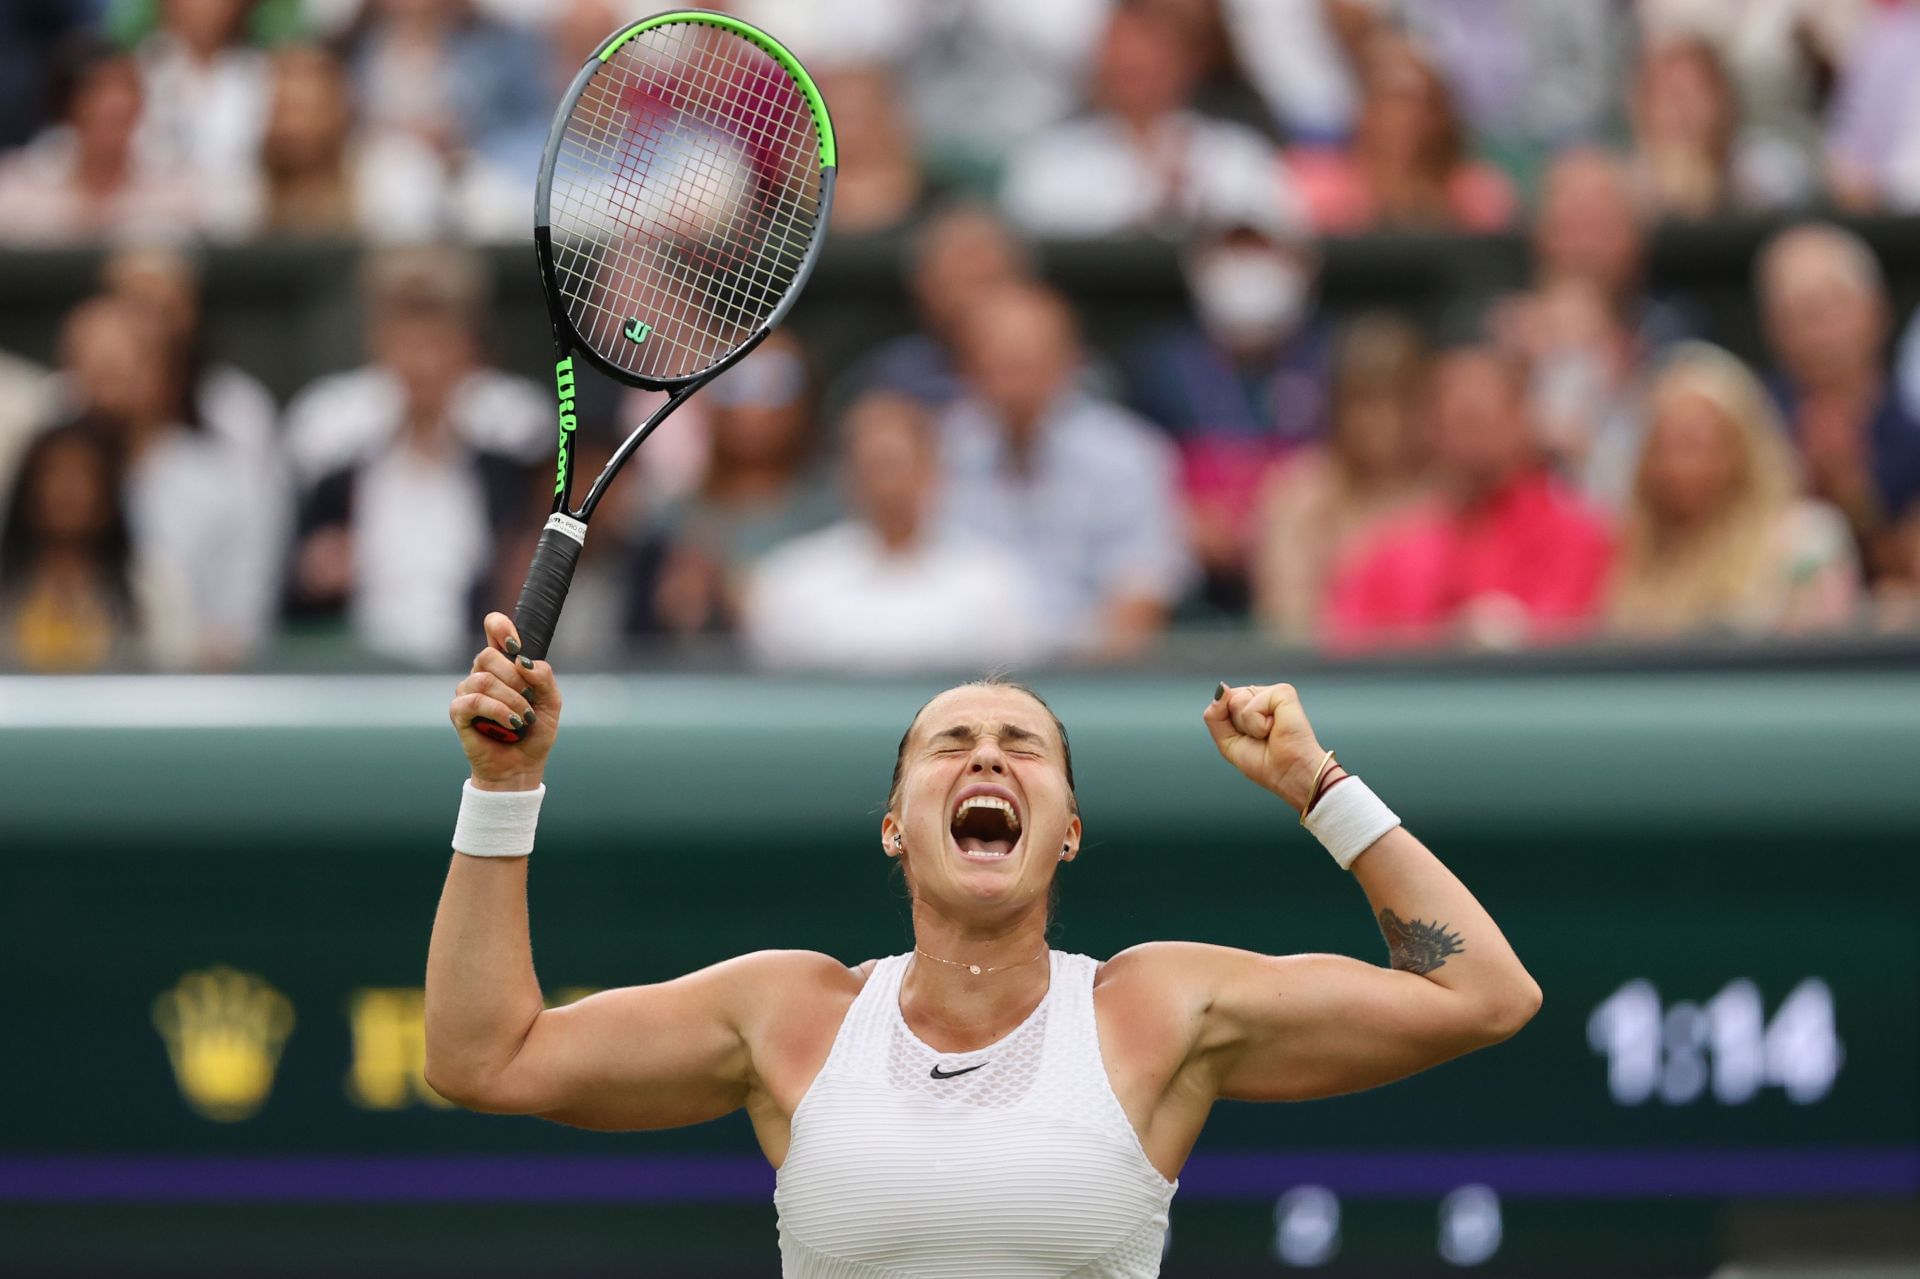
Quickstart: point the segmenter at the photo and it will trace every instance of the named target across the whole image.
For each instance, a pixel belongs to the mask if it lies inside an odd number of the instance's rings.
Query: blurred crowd
[[[1875,253],[1834,215],[1920,211],[1920,2],[1850,0],[709,0],[775,30],[818,75],[841,136],[836,232],[905,232],[915,325],[844,368],[824,369],[798,327],[779,332],[656,435],[596,517],[555,654],[601,658],[633,644],[735,643],[764,664],[856,668],[1130,659],[1176,626],[1241,627],[1336,651],[1920,628],[1920,325],[1899,314]],[[526,239],[534,173],[550,110],[575,67],[609,31],[652,6],[598,0],[12,0],[0,13],[0,246],[109,245],[94,294],[65,317],[54,370],[0,352],[0,654],[37,669],[242,667],[289,635],[343,630],[396,660],[441,664],[470,648],[477,614],[514,598],[550,488],[552,392],[492,368],[485,340],[486,278],[468,244]],[[202,341],[200,245],[298,236],[364,240],[365,364],[312,382],[284,405]],[[1386,310],[1333,322],[1318,302],[1325,239],[1389,230],[1522,232],[1531,254],[1527,285],[1422,327]],[[1135,350],[1094,352],[1072,304],[1035,267],[1036,241],[1154,235],[1177,244],[1192,305]],[[1686,298],[1649,289],[1646,244],[1655,225],[1746,213],[1783,218],[1751,268],[1767,359],[1754,368],[1726,351]],[[580,472],[589,477],[655,397],[583,382]]]

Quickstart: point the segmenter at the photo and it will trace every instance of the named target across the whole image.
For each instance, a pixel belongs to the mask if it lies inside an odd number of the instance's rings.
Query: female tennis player
[[[912,899],[913,950],[852,966],[811,951],[758,951],[664,983],[602,992],[565,1007],[545,1010],[529,952],[525,869],[562,701],[549,664],[525,660],[509,618],[490,615],[488,640],[449,710],[471,765],[431,944],[426,990],[427,1076],[434,1089],[466,1107],[612,1131],[690,1125],[744,1108],[774,1168],[783,1275],[808,1279],[1079,1277],[1123,1279],[1157,1275],[1175,1181],[1216,1099],[1271,1101],[1324,1097],[1380,1085],[1513,1035],[1538,1009],[1541,993],[1480,904],[1357,777],[1347,775],[1320,745],[1291,686],[1220,687],[1201,717],[1223,757],[1298,813],[1365,891],[1388,945],[1390,968],[1328,954],[1274,956],[1191,942],[1145,942],[1104,961],[1049,949],[1043,936],[1055,869],[1078,854],[1082,837],[1066,731],[1037,695],[1007,683],[964,684],[933,697],[906,728],[879,834],[880,852],[902,862]],[[475,732],[476,716],[531,729],[516,746]]]

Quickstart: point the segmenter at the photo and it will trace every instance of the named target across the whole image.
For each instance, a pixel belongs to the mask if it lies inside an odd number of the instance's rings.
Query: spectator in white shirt
[[[1089,237],[1186,229],[1203,210],[1219,203],[1224,190],[1240,203],[1251,190],[1281,218],[1294,202],[1269,141],[1251,128],[1204,116],[1190,108],[1206,53],[1192,27],[1152,4],[1124,3],[1114,10],[1099,48],[1093,94],[1096,112],[1045,130],[1018,147],[1012,155],[1001,194],[1004,207],[1016,224],[1035,235]]]
[[[441,161],[436,234],[509,242],[524,238],[537,165],[550,120],[553,92],[543,51],[523,33],[492,21],[465,0],[368,0],[345,47],[356,85],[365,145],[380,152],[401,151],[391,134],[425,147]]]
[[[284,442],[297,485],[304,489],[326,474],[371,456],[402,431],[411,393],[420,387],[410,373],[409,326],[388,321],[426,315],[461,329],[461,355],[444,410],[457,436],[471,448],[531,462],[552,451],[553,392],[488,366],[480,360],[477,325],[487,301],[482,261],[462,250],[444,247],[385,248],[366,258],[359,291],[364,300],[369,362],[357,368],[321,377],[295,396],[288,408]],[[446,330],[436,323],[427,330],[438,335]]]
[[[202,329],[202,299],[198,263],[181,249],[154,245],[122,249],[108,256],[102,263],[100,283],[107,292],[145,307],[166,331],[169,345],[182,375],[174,389],[179,397],[177,417],[201,424],[245,453],[261,478],[278,484],[285,468],[281,457],[277,405],[260,380],[234,365],[214,359],[205,344]]]
[[[1077,325],[1064,300],[1038,285],[1005,285],[979,299],[963,327],[960,353],[971,391],[943,414],[943,526],[989,538],[1026,562],[1041,585],[1046,605],[1072,646],[1089,658],[1118,658],[1140,653],[1159,634],[1193,574],[1181,540],[1174,451],[1159,432],[1124,408],[1081,390],[1077,377],[1082,361]]]
[[[181,417],[178,387],[182,372],[163,324],[149,308],[123,298],[103,296],[83,304],[69,317],[62,338],[62,364],[74,408],[98,416],[112,432],[125,460],[124,495],[135,563],[179,609],[188,626],[157,643],[152,656],[163,665],[218,668],[237,664],[252,655],[265,638],[278,599],[283,501],[277,486],[264,481],[246,452],[202,423]]]
[[[140,144],[157,163],[192,177],[205,200],[214,202],[223,230],[236,229],[245,212],[245,190],[252,177],[267,104],[270,74],[267,55],[246,43],[244,25],[252,0],[161,0],[157,27],[136,50],[147,101],[140,128]]]
[[[865,672],[968,668],[1031,661],[1045,653],[1048,639],[1038,591],[1022,562],[985,540],[935,529],[932,515],[939,480],[938,441],[924,407],[900,394],[876,391],[855,402],[844,419],[844,483],[854,517],[780,546],[759,563],[748,585],[743,618],[744,639],[756,661],[764,666],[828,668]]]
[[[1082,101],[1089,57],[1097,42],[1112,0],[965,0],[888,0],[887,9],[914,14],[903,77],[930,167],[972,189],[997,172],[1011,143],[1068,116]],[[788,12],[814,7],[782,2],[781,32]]]
[[[362,369],[323,378],[290,405],[287,444],[301,492],[300,535],[294,566],[294,604],[312,615],[345,610],[359,639],[377,652],[420,664],[453,659],[487,603],[513,589],[504,583],[513,571],[502,563],[508,540],[530,520],[538,483],[533,466],[550,448],[551,399],[531,384],[490,369],[482,363],[477,325],[483,303],[476,263],[448,250],[390,250],[375,260],[368,288],[374,360]]]
[[[258,590],[250,605],[246,647],[267,639],[278,610],[283,560],[292,532],[292,494],[280,437],[278,408],[268,390],[250,373],[212,357],[202,333],[202,302],[197,262],[183,249],[150,245],[119,250],[102,260],[100,282],[105,291],[142,309],[162,330],[168,364],[169,418],[214,443],[240,478],[236,485],[251,508],[256,546],[248,555]]]

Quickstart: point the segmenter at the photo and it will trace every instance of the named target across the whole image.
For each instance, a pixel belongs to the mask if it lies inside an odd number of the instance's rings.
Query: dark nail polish
[[[521,654],[517,659],[520,665],[524,668],[530,671],[534,668],[533,660]]]
[[[1217,684],[1212,700],[1217,701],[1223,697],[1227,690],[1227,686],[1223,681]]]
[[[530,707],[524,714],[523,718],[526,725],[530,727],[534,721],[536,713],[534,709]]]
[[[509,724],[513,729],[517,731],[523,728],[524,724],[521,715],[514,714],[509,716]]]
[[[508,638],[505,642],[503,646],[506,655],[512,658],[516,658],[520,655],[521,649],[520,642],[515,638]]]

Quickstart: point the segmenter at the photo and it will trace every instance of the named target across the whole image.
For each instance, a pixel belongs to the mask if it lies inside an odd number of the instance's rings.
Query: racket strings
[[[631,246],[619,246],[599,261],[598,282],[618,293],[644,295],[664,311],[671,323],[665,325],[662,340],[679,345],[695,356],[711,355],[713,346],[728,347],[738,338],[735,329],[760,319],[749,295],[754,286],[781,288],[775,265],[761,267],[726,252],[728,240],[736,241],[752,232],[740,226],[741,217],[751,213],[734,212],[717,243],[707,248],[704,263],[698,253],[668,263],[669,270],[641,255],[620,251]],[[602,346],[610,343],[623,313],[634,308],[624,305],[611,312],[588,296],[578,299],[592,313],[590,325]],[[683,193],[673,201],[669,211],[674,216],[698,216]],[[688,167],[694,176],[714,177],[712,166],[696,163]],[[623,177],[618,189],[625,192],[627,180]],[[676,334],[693,334],[682,342]]]
[[[817,226],[820,194],[818,138],[809,102],[780,63],[743,36],[705,24],[673,23],[643,33],[620,48],[587,83],[566,124],[548,203],[557,281],[580,338],[605,359],[639,376],[663,380],[692,376],[717,362],[769,316],[795,280]]]
[[[650,283],[654,294],[662,293],[661,285],[681,284],[680,296],[673,297],[667,309],[680,324],[670,325],[662,340],[674,341],[673,330],[686,328],[689,303],[700,299],[712,310],[729,299],[716,295],[711,287],[704,289],[704,299],[685,296],[687,283],[697,287],[705,282],[696,277],[688,282],[685,271],[676,271],[670,280],[653,264],[623,260],[617,255],[611,262],[602,259],[598,276],[600,283],[629,292]],[[631,215],[639,209],[633,198],[633,177],[620,166],[616,155],[615,200]],[[603,343],[609,340],[609,318],[619,318],[588,298],[582,299],[598,309],[589,326]],[[702,180],[702,184],[710,192],[714,185],[714,167],[697,159],[686,167],[689,175]],[[615,96],[602,91],[590,103],[597,123],[606,125],[612,118],[605,105]],[[667,211],[673,216],[686,216],[686,185],[674,190],[677,197]],[[658,115],[660,108],[674,105],[656,100],[639,105],[650,108],[649,115]],[[723,231],[723,235],[739,236],[741,230],[736,216]],[[644,161],[655,148],[642,145],[639,157]],[[721,265],[738,269],[738,263],[725,263]],[[604,146],[598,155],[608,158]]]

